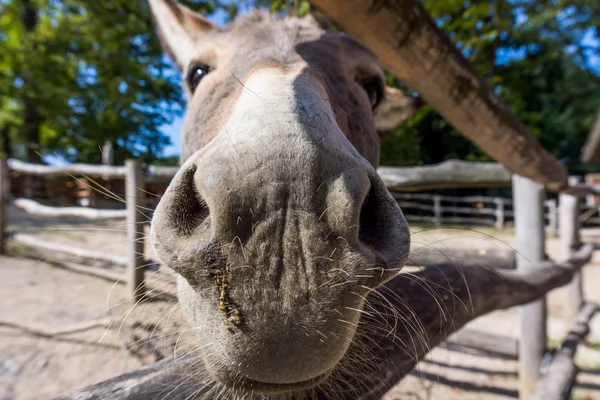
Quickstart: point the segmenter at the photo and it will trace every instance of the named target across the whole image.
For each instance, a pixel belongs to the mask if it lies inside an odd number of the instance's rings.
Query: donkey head
[[[413,114],[418,104],[413,98],[386,87],[374,53],[345,34],[323,31],[313,18],[276,18],[260,11],[241,18],[222,29],[186,8],[167,0],[150,0],[162,44],[183,73],[189,101],[182,134],[182,167],[159,204],[152,223],[152,243],[161,260],[178,274],[179,302],[190,325],[198,332],[198,350],[205,368],[218,383],[241,390],[266,393],[292,392],[316,385],[329,375],[345,354],[353,338],[366,295],[396,275],[409,253],[409,234],[404,216],[376,173],[381,132],[391,130]]]

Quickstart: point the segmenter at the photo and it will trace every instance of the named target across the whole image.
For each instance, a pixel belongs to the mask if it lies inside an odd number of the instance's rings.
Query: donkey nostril
[[[410,237],[405,220],[400,209],[385,187],[382,181],[376,178],[371,178],[371,187],[362,205],[359,221],[359,242],[370,250],[375,258],[376,268],[381,268],[381,274],[374,284],[378,285],[390,279],[397,274],[405,261],[410,247]]]
[[[195,188],[194,177],[196,170],[196,166],[192,166],[183,174],[173,197],[170,202],[166,211],[171,229],[182,235],[190,235],[209,215],[209,209],[205,202]]]
[[[378,237],[378,227],[380,223],[380,218],[384,217],[381,212],[379,205],[381,202],[378,198],[378,194],[374,191],[373,184],[371,187],[362,205],[359,220],[359,241],[364,244],[371,247],[376,247],[379,241]]]

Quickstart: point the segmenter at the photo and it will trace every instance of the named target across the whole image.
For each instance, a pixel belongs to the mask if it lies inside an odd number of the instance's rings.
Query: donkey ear
[[[381,137],[385,136],[401,125],[413,116],[424,104],[420,98],[411,96],[398,89],[390,87],[386,87],[386,91],[385,100],[379,104],[374,113],[376,127]]]
[[[206,35],[213,30],[219,29],[200,14],[196,13],[184,6],[169,0],[148,0],[157,26],[157,32],[164,49],[175,62],[181,71],[185,68],[192,58],[196,40]]]

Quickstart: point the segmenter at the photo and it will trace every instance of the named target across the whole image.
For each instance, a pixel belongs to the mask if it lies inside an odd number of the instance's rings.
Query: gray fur
[[[224,385],[244,391],[278,393],[308,389],[327,378],[343,358],[353,338],[365,295],[393,277],[404,263],[409,250],[408,227],[402,214],[375,171],[379,156],[378,134],[368,99],[357,81],[368,75],[382,76],[372,52],[356,41],[340,33],[324,33],[313,19],[278,18],[256,11],[223,29],[200,38],[197,45],[196,61],[216,64],[191,98],[183,130],[182,168],[161,200],[153,219],[152,242],[162,260],[179,274],[180,304],[191,326],[199,333],[199,351],[211,376]],[[168,33],[162,33],[163,40],[169,42]]]

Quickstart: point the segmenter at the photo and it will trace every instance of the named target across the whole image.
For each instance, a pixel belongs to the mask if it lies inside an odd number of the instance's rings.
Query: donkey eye
[[[186,82],[191,92],[193,93],[200,82],[210,71],[210,67],[206,65],[202,64],[194,64],[189,68],[186,79]]]
[[[371,79],[373,80],[368,80],[361,82],[361,86],[362,86],[367,95],[372,109],[375,109],[382,99],[384,95],[384,91],[382,83],[377,79]]]

